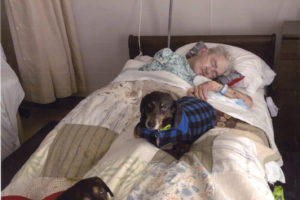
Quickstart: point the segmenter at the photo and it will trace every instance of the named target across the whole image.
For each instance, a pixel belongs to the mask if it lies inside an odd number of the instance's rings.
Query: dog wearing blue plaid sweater
[[[169,93],[155,91],[148,94],[143,97],[140,106],[141,117],[139,122],[136,126],[134,131],[135,137],[141,137],[146,139],[156,146],[166,151],[178,159],[186,152],[188,151],[191,144],[205,132],[214,127],[216,123],[216,110],[207,102],[192,96],[185,96],[175,101]]]

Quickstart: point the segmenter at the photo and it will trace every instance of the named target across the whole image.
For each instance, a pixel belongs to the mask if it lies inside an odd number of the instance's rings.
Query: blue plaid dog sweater
[[[182,117],[180,122],[177,127],[172,127],[166,130],[153,130],[146,128],[142,128],[142,129],[139,135],[144,138],[148,140],[153,144],[158,147],[162,147],[170,143],[174,145],[178,143],[178,141],[191,144],[205,132],[214,127],[216,123],[216,110],[207,102],[197,98],[190,96],[186,96],[177,100],[177,102],[182,108]]]

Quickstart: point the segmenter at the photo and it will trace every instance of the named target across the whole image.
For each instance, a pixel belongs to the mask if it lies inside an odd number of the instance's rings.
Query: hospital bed
[[[158,50],[166,47],[168,37],[162,36],[142,36],[139,43],[139,37],[130,35],[128,41],[130,59],[125,63],[121,72],[106,86],[95,91],[83,100],[50,132],[37,149],[14,177],[10,184],[2,191],[2,195],[18,195],[33,199],[42,199],[48,196],[65,190],[77,181],[84,178],[95,176],[102,178],[114,193],[114,199],[274,199],[268,184],[278,181],[284,182],[284,176],[281,169],[282,159],[275,142],[272,121],[265,101],[265,97],[275,75],[273,70],[275,45],[275,35],[203,36],[172,36],[170,49],[183,56],[199,41],[204,41],[207,46],[212,47],[222,43],[228,48],[236,61],[234,69],[245,76],[242,81],[232,87],[251,96],[254,104],[250,110],[240,106],[213,93],[209,95],[208,102],[217,109],[223,112],[224,116],[215,127],[207,132],[194,142],[189,152],[177,160],[169,154],[153,145],[143,138],[135,138],[132,132],[140,117],[139,105],[143,96],[154,90],[168,92],[177,98],[184,96],[190,85],[175,75],[165,71],[138,71],[139,67],[152,62],[153,57]]]

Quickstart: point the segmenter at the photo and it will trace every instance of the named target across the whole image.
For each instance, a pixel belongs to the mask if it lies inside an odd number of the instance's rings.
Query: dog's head
[[[167,93],[155,91],[144,96],[141,102],[140,106],[141,118],[146,128],[154,130],[161,129],[168,125],[169,123],[172,127],[173,126],[176,120],[176,112],[178,108],[178,106],[176,102],[169,93]]]
[[[96,177],[90,177],[92,178],[83,179],[78,182],[67,190],[57,198],[55,199],[58,200],[108,200],[108,192],[112,198],[113,197],[113,193],[111,192],[109,188],[100,178]]]

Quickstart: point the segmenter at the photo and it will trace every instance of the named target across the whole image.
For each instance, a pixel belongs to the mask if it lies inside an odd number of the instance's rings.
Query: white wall
[[[78,32],[80,46],[81,48],[89,90],[91,92],[107,84],[119,73],[129,56],[127,39],[129,34],[138,34],[139,14],[139,4],[141,0],[72,0],[73,9]],[[172,35],[178,35],[183,34],[187,35],[216,34],[268,34],[275,33],[280,34],[281,25],[284,20],[300,20],[300,0],[173,0]],[[168,21],[169,0],[143,0],[142,35],[167,35]]]

